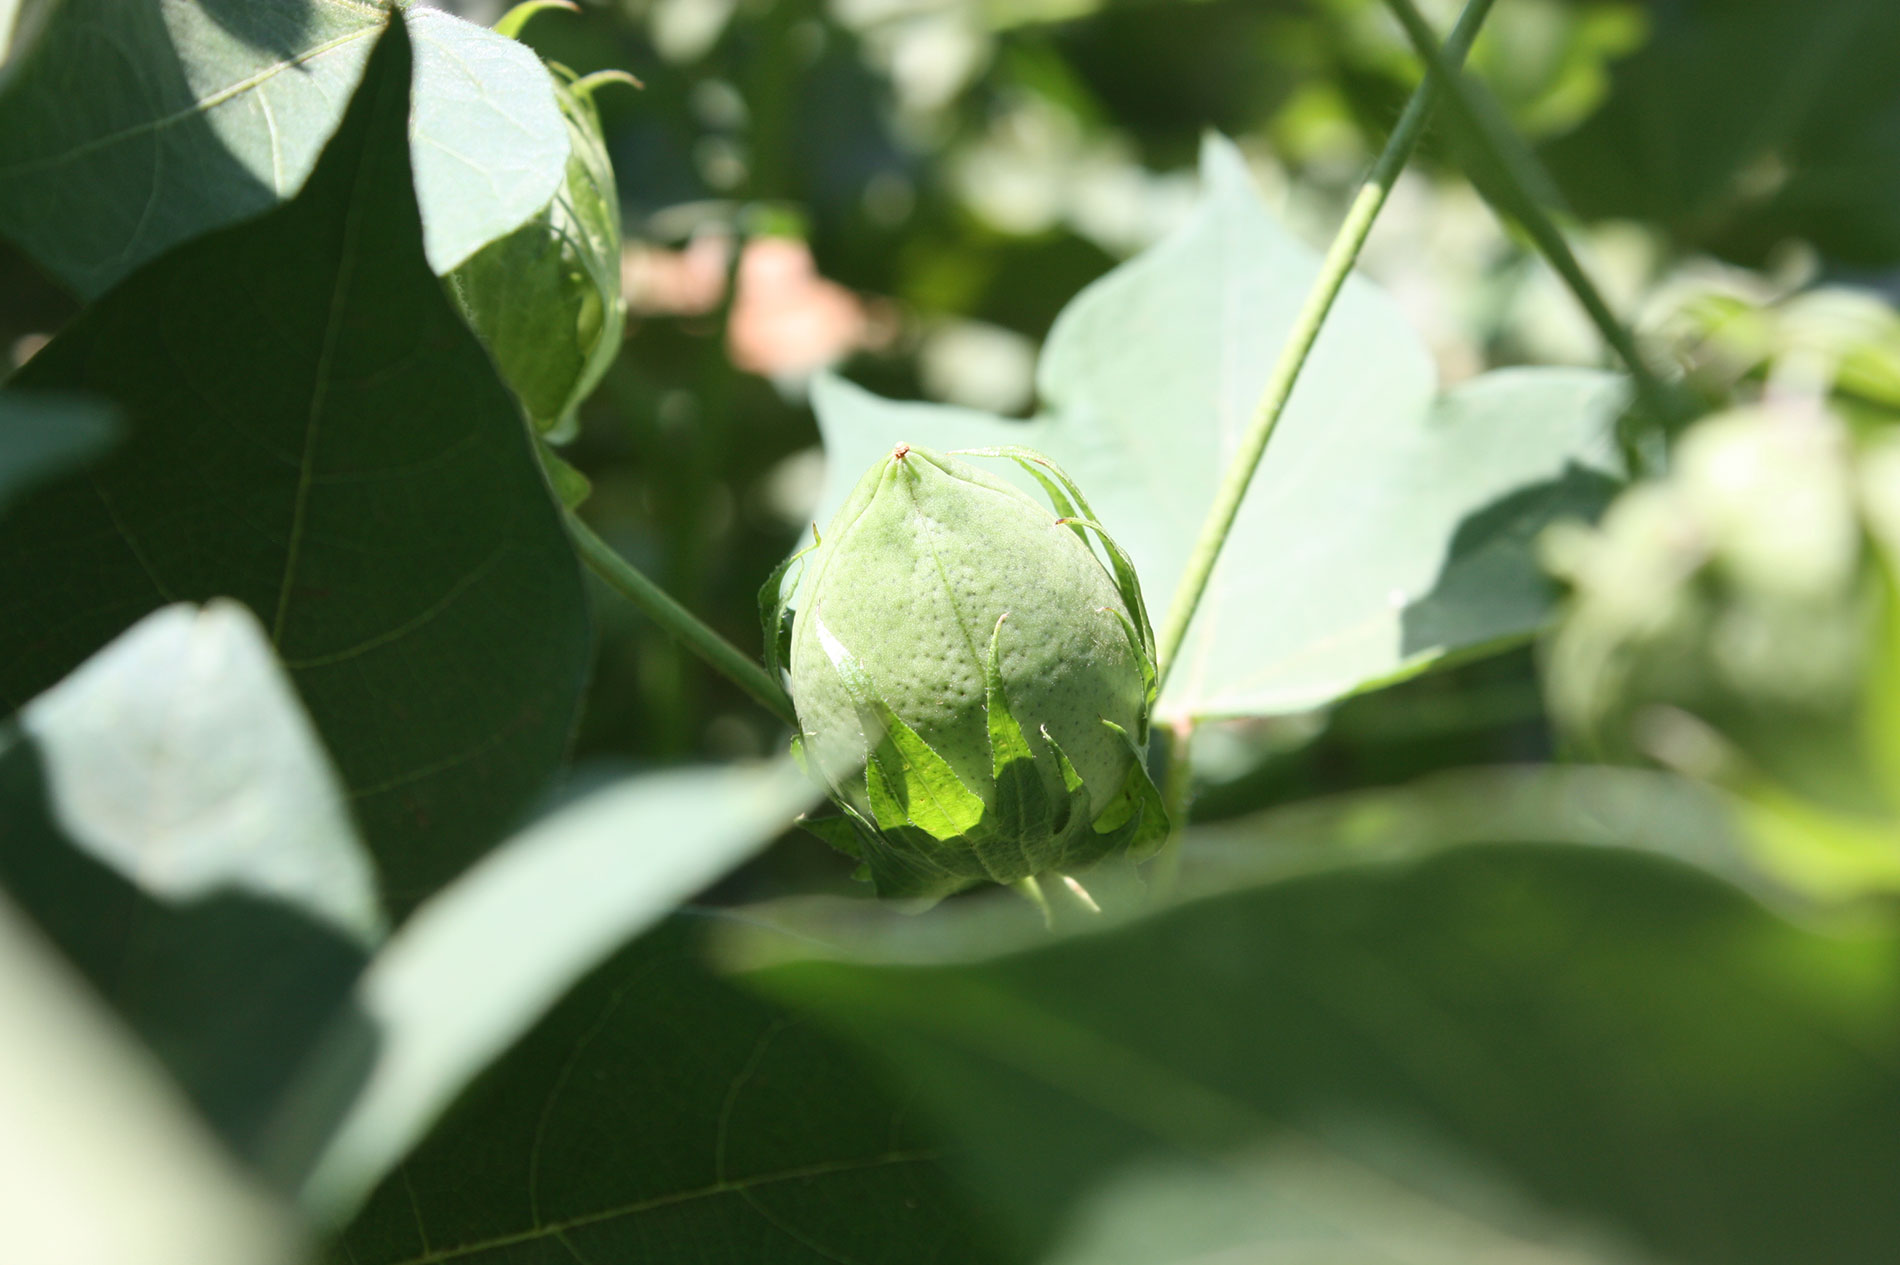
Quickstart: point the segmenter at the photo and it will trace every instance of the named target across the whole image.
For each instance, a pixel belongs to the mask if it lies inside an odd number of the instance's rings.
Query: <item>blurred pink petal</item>
[[[888,304],[870,302],[819,275],[807,244],[793,239],[768,237],[746,243],[737,272],[737,295],[728,319],[728,350],[735,367],[769,377],[799,377],[834,364],[854,351],[885,346],[894,335],[895,318]],[[622,279],[630,313],[651,316],[702,316],[716,309],[723,295],[732,241],[719,233],[696,237],[683,252],[631,244],[623,254]]]
[[[679,316],[702,316],[715,310],[724,295],[731,239],[718,233],[696,236],[684,251],[673,251],[630,242],[622,253],[622,286],[629,312],[636,315]]]

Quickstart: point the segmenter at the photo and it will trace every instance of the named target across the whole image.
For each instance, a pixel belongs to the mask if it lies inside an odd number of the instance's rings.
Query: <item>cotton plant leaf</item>
[[[621,218],[611,161],[592,98],[581,84],[567,82],[568,71],[551,66],[555,95],[568,129],[570,154],[564,179],[550,201],[521,227],[485,245],[447,276],[453,294],[523,404],[538,432],[562,443],[577,433],[576,409],[597,385],[621,349],[625,307],[621,291]]]
[[[1429,355],[1392,300],[1357,276],[1342,291],[1263,460],[1187,640],[1156,707],[1157,720],[1300,712],[1419,670],[1447,656],[1524,639],[1546,623],[1552,598],[1530,543],[1552,519],[1595,513],[1622,475],[1612,430],[1626,398],[1622,379],[1607,372],[1520,368],[1491,373],[1440,394]],[[1202,154],[1206,192],[1197,213],[1176,233],[1081,292],[1054,326],[1037,373],[1043,412],[1025,424],[966,409],[883,401],[836,378],[821,379],[813,394],[831,467],[819,519],[842,503],[853,474],[899,440],[957,449],[1036,449],[1064,468],[1132,560],[1151,608],[1166,609],[1219,481],[1317,269],[1317,254],[1290,236],[1262,207],[1236,149],[1211,139]]]
[[[1878,1180],[1900,1145],[1900,1040],[1891,1021],[1900,986],[1891,920],[1789,919],[1715,874],[1742,853],[1733,817],[1708,790],[1644,772],[1561,770],[1479,771],[1225,823],[1204,849],[1225,871],[1146,915],[1107,914],[1085,935],[1051,937],[1017,901],[962,902],[928,927],[863,907],[778,922],[768,906],[722,927],[733,977],[813,1016],[875,1060],[953,1142],[958,1171],[1006,1234],[998,1258],[1069,1262],[1190,1259],[1424,1261],[1525,1258],[1576,1262],[1878,1260],[1900,1247],[1900,1216]]]
[[[985,1237],[983,1221],[948,1174],[934,1135],[919,1127],[904,1098],[887,1093],[861,1059],[802,1019],[718,978],[701,961],[700,942],[718,912],[702,910],[669,919],[592,970],[494,1066],[471,1084],[398,1171],[388,1174],[334,1244],[331,1265],[416,1265],[435,1258],[475,1265],[536,1265],[553,1260],[608,1262],[692,1260],[747,1265],[805,1265],[826,1260],[871,1265],[1006,1265]]]
[[[408,22],[391,25],[348,116],[297,197],[263,216],[174,249],[91,306],[14,376],[13,389],[87,394],[116,408],[126,438],[90,469],[29,491],[0,522],[0,696],[19,706],[145,614],[176,601],[232,597],[261,621],[342,777],[394,912],[404,911],[510,829],[562,758],[590,656],[590,627],[577,562],[517,406],[427,264],[410,167]]]
[[[527,47],[436,9],[350,0],[161,0],[127,5],[115,0],[65,0],[42,21],[39,37],[0,83],[0,232],[84,297],[93,298],[171,247],[264,212],[298,195],[343,117],[380,33],[398,11],[415,47],[411,142],[428,258],[436,273],[446,272],[544,207],[560,184],[568,155],[567,133],[546,70]]]
[[[340,782],[255,616],[235,602],[214,602],[202,608],[179,604],[153,613],[21,711],[18,725],[45,765],[50,798],[63,829],[76,845],[158,899],[180,903],[231,890],[292,905],[367,946],[384,930],[372,865],[356,837]]]
[[[683,770],[632,777],[585,796],[514,837],[416,912],[373,959],[356,991],[356,1007],[371,1025],[370,1064],[365,1084],[300,1183],[304,1206],[323,1221],[345,1218],[423,1136],[469,1082],[529,1031],[574,984],[636,936],[780,834],[818,794],[788,760],[769,764]],[[320,1098],[327,1094],[330,1068],[313,1066],[302,1088]],[[351,1054],[347,1038],[330,1052],[338,1059]]]
[[[180,603],[151,614],[24,708],[0,736],[0,884],[139,1037],[229,1146],[248,1157],[260,1156],[280,1095],[331,1025],[384,924],[371,864],[353,828],[342,787],[256,617],[235,602],[215,601],[202,608]]]

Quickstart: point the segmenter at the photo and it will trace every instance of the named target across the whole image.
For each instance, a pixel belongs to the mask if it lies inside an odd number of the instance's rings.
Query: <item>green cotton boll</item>
[[[1048,459],[1019,448],[984,452],[1020,461],[1050,492],[1055,512],[1008,484],[949,456],[901,444],[868,471],[808,557],[806,596],[784,636],[783,569],[767,586],[764,608],[771,648],[787,657],[805,765],[826,786],[842,816],[811,824],[830,841],[857,856],[882,895],[931,898],[980,881],[1010,883],[1084,867],[1118,852],[1141,852],[1165,837],[1167,821],[1143,759],[1155,684],[1152,639],[1132,565],[1091,519],[1080,492]]]
[[[571,437],[575,410],[597,385],[618,352],[625,320],[620,280],[620,221],[613,172],[586,80],[570,84],[559,70],[552,70],[556,98],[567,123],[571,149],[565,179],[550,204],[520,228],[490,243],[447,276],[451,294],[527,411],[536,431],[557,442]]]

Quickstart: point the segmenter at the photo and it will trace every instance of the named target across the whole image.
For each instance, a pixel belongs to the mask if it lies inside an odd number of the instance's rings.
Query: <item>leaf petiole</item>
[[[1502,215],[1517,222],[1569,289],[1603,339],[1625,364],[1639,398],[1650,415],[1664,424],[1680,420],[1680,409],[1642,354],[1632,333],[1616,316],[1575,255],[1560,229],[1537,200],[1534,190],[1549,183],[1532,152],[1508,128],[1497,125],[1482,106],[1479,96],[1436,37],[1412,0],[1385,0],[1428,69],[1428,81],[1444,84],[1447,111],[1502,178],[1488,194]],[[1642,451],[1628,436],[1623,436],[1624,458],[1631,476],[1645,472]]]
[[[763,666],[693,614],[609,546],[571,510],[564,513],[568,530],[585,564],[608,585],[639,607],[666,632],[787,724],[796,727],[796,715],[788,694]]]

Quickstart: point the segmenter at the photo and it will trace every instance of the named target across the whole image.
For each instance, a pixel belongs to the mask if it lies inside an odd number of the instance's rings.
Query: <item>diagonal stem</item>
[[[1646,412],[1659,421],[1668,422],[1677,415],[1669,393],[1642,354],[1630,330],[1619,320],[1580,263],[1563,234],[1532,192],[1550,184],[1539,162],[1519,137],[1482,107],[1474,81],[1459,72],[1412,0],[1384,0],[1400,22],[1432,78],[1445,84],[1445,108],[1502,179],[1488,194],[1500,213],[1517,222],[1564,282],[1601,335],[1625,365]],[[1625,437],[1625,457],[1632,475],[1644,470],[1639,450]]]
[[[775,716],[795,728],[798,723],[788,694],[763,666],[693,614],[599,538],[580,518],[570,511],[565,515],[568,529],[584,562],[606,583],[643,610],[661,628],[721,674],[733,681]]]
[[[1354,199],[1276,361],[1251,424],[1228,467],[1174,595],[1158,641],[1158,678],[1164,683],[1184,643],[1187,632],[1250,483],[1327,316],[1399,174],[1411,156],[1439,92],[1442,74],[1434,69],[1413,94],[1388,141]],[[1442,64],[1460,65],[1495,0],[1469,0],[1446,44]]]

